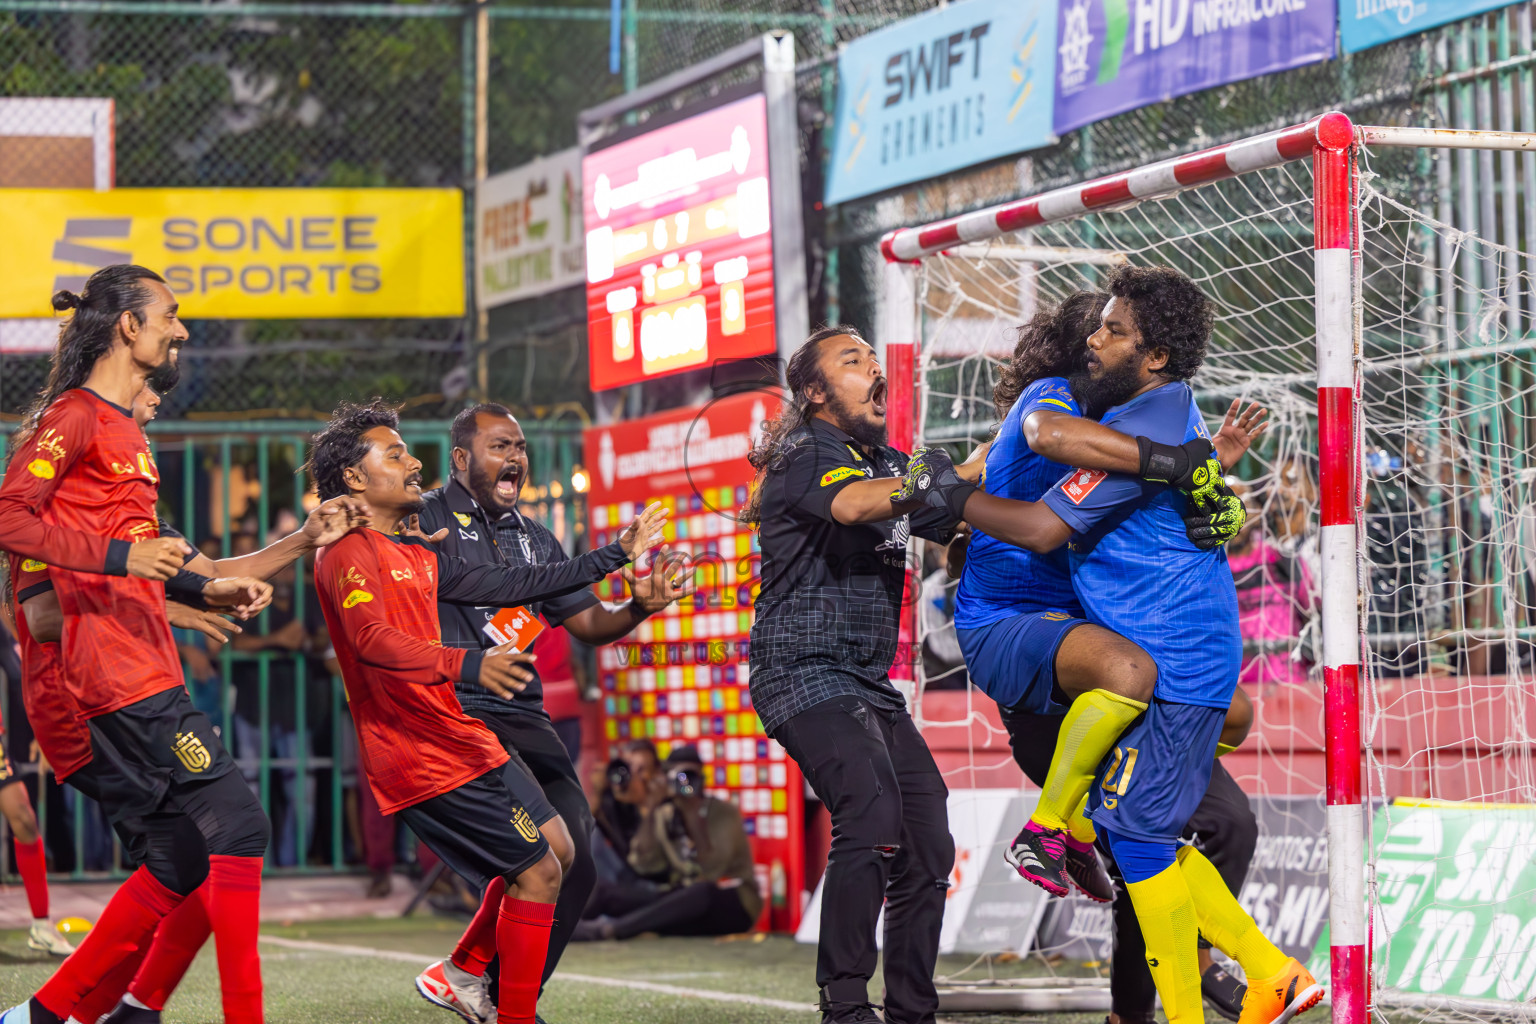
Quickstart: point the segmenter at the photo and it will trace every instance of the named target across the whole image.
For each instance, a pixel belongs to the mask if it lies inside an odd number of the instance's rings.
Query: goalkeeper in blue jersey
[[[1088,372],[1073,377],[1072,395],[1084,412],[1137,441],[1139,475],[1074,468],[1039,501],[1020,501],[984,493],[957,477],[943,452],[915,453],[901,492],[947,510],[998,539],[1044,554],[1068,542],[1073,590],[1091,623],[1120,635],[1151,656],[1157,669],[1154,699],[1118,741],[1090,793],[1090,816],[1122,871],[1146,941],[1147,960],[1170,1024],[1203,1022],[1197,954],[1198,933],[1238,961],[1250,979],[1241,1024],[1281,1024],[1321,1000],[1322,989],[1300,963],[1288,958],[1262,934],[1203,855],[1177,838],[1205,792],[1242,657],[1235,589],[1223,550],[1203,548],[1185,533],[1190,506],[1213,495],[1220,469],[1214,460],[1194,461],[1210,453],[1210,443],[1187,381],[1202,363],[1211,326],[1210,303],[1189,279],[1171,269],[1120,267],[1109,277],[1100,327],[1089,339]]]

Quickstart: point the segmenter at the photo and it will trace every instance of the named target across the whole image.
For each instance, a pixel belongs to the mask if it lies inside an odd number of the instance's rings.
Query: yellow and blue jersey
[[[1183,518],[1189,508],[1187,495],[1168,486],[1128,475],[1078,469],[1070,471],[1042,500],[1076,532],[1069,545],[1073,587],[1089,621],[1129,638],[1150,654],[1159,668],[1155,695],[1164,701],[1227,708],[1236,686],[1242,651],[1235,586],[1224,549],[1200,550],[1186,536]],[[1209,435],[1187,382],[1171,382],[1110,409],[1101,422],[1123,433],[1175,445]]]
[[[962,629],[978,628],[1021,613],[1058,610],[1082,614],[1070,580],[1066,553],[1063,549],[1042,556],[1004,542],[977,530],[972,535],[955,601],[955,627]],[[1042,410],[1082,415],[1065,378],[1048,376],[1030,384],[1008,412],[986,459],[985,491],[996,496],[1025,501],[1038,501],[1071,468],[1034,453],[1025,440],[1022,423],[1033,411]]]

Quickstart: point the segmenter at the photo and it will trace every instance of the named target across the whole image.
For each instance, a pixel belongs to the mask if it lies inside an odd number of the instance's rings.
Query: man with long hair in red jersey
[[[29,1000],[4,1013],[3,1024],[55,1024],[68,1018],[82,998],[145,944],[158,923],[207,880],[210,914],[222,961],[242,980],[242,991],[224,1006],[229,1024],[253,1024],[262,1020],[260,967],[256,944],[262,859],[269,835],[268,821],[206,717],[191,705],[166,616],[165,582],[180,573],[192,549],[183,539],[160,536],[156,511],[158,473],[144,434],[130,408],[151,375],[173,361],[173,349],[187,338],[176,297],[158,274],[139,266],[115,265],[93,273],[79,295],[63,290],[54,296],[55,309],[74,311],[63,327],[45,388],[23,422],[0,491],[0,548],[16,558],[45,562],[62,610],[61,662],[63,682],[89,729],[92,771],[110,821],[141,855],[141,866],[123,883],[82,944]],[[212,579],[197,588],[203,597],[247,613],[269,598],[271,590],[251,579]]]
[[[515,605],[573,593],[619,569],[659,541],[668,510],[652,504],[615,542],[571,560],[538,566],[471,563],[440,551],[420,536],[417,515],[422,504],[421,467],[399,436],[396,410],[377,399],[368,405],[341,404],[328,427],[315,437],[309,464],[322,500],[350,494],[367,502],[372,528],[353,531],[321,553],[315,568],[316,587],[343,678],[358,738],[360,763],[384,814],[396,814],[451,868],[486,891],[481,907],[456,949],[442,985],[422,995],[474,1023],[533,1024],[561,876],[559,862],[505,776],[510,757],[488,727],[463,712],[453,684],[470,681],[506,699],[532,679],[531,656],[506,645],[484,651],[443,646],[437,600]],[[499,954],[501,966],[496,1009],[492,1012],[485,979],[487,964]]]

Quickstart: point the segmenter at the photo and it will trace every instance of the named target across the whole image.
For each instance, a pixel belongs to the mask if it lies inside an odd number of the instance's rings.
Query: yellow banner
[[[5,244],[0,247],[0,317],[52,316],[51,294],[62,287],[77,291],[94,268],[119,263],[139,263],[162,274],[181,300],[184,318],[457,317],[465,314],[462,193],[454,189],[208,189],[29,190],[0,188],[0,216]]]

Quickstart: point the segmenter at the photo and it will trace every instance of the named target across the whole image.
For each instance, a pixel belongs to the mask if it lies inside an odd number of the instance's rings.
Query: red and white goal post
[[[1213,427],[1232,397],[1260,400],[1272,410],[1273,428],[1238,469],[1258,521],[1258,594],[1244,608],[1247,687],[1259,713],[1249,745],[1227,764],[1258,800],[1325,800],[1327,954],[1334,1021],[1361,1024],[1378,1004],[1430,1012],[1515,1013],[1536,994],[1536,866],[1536,769],[1532,756],[1531,609],[1536,570],[1536,503],[1531,494],[1531,338],[1536,336],[1535,134],[1359,127],[1337,111],[1293,127],[886,235],[879,246],[887,261],[878,322],[892,391],[887,415],[893,445],[981,441],[997,426],[990,387],[1020,325],[1040,304],[1093,284],[1115,262],[1172,265],[1196,279],[1218,308],[1210,354],[1194,384]]]

